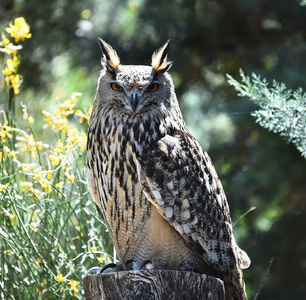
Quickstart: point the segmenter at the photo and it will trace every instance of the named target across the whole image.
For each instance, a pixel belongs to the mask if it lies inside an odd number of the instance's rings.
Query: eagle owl
[[[99,79],[88,131],[87,157],[88,161],[87,181],[98,212],[109,231],[121,263],[132,261],[134,266],[138,267],[144,262],[150,260],[154,269],[171,269],[192,270],[196,272],[209,274],[220,278],[224,281],[227,299],[246,299],[243,275],[241,269],[249,267],[250,261],[247,254],[238,247],[234,238],[228,204],[220,181],[209,156],[187,129],[180,110],[171,76],[168,72],[172,64],[167,59],[169,47],[169,41],[152,55],[152,66],[134,65],[121,65],[116,51],[105,41],[98,39],[102,54],[102,69]]]

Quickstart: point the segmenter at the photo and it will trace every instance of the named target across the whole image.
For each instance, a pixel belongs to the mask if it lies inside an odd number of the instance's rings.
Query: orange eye
[[[159,84],[155,82],[155,83],[150,84],[147,88],[147,91],[150,92],[156,92],[159,88]]]
[[[111,88],[115,91],[122,91],[123,89],[118,83],[114,82],[111,83]]]

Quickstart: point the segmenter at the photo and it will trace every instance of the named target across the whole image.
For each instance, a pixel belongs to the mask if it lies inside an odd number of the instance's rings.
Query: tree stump
[[[85,276],[83,280],[86,300],[174,300],[184,299],[199,300],[225,300],[224,284],[220,279],[203,274],[176,270],[144,270],[142,271],[126,271],[114,272],[102,274]]]

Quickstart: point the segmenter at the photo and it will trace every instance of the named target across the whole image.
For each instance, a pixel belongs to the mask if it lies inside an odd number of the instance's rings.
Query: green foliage
[[[45,119],[45,129],[50,137],[45,141],[37,141],[32,126],[35,118],[28,116],[27,109],[23,105],[23,118],[20,128],[1,125],[0,156],[1,171],[0,176],[0,201],[1,205],[0,224],[0,295],[6,299],[70,299],[74,298],[83,299],[82,278],[90,267],[110,261],[111,244],[94,206],[86,182],[86,133],[78,129],[80,123],[88,119],[88,114],[80,110],[74,111],[76,96],[66,101],[58,103],[53,113],[44,111]]]
[[[0,299],[83,299],[82,276],[93,266],[110,261],[111,243],[93,204],[86,182],[86,156],[87,128],[91,108],[87,102],[86,110],[76,109],[77,98],[81,93],[73,93],[69,100],[57,102],[52,113],[45,109],[40,115],[35,114],[36,120],[29,113],[26,106],[18,101],[17,97],[22,83],[18,68],[20,61],[19,51],[23,47],[14,45],[3,32],[0,50],[5,54],[4,71],[7,95],[3,97],[8,99],[8,112],[1,111],[0,136],[0,251]],[[24,18],[17,18],[6,30],[15,43],[26,38],[31,38],[29,27]],[[70,77],[70,82],[81,75],[74,73],[75,77]],[[45,139],[39,140],[43,128]],[[61,80],[63,89],[67,81]],[[35,126],[37,120],[40,126]],[[68,87],[75,88],[74,84]]]
[[[228,80],[229,84],[235,87],[241,97],[248,97],[261,108],[252,113],[258,123],[269,130],[279,134],[287,139],[287,141],[294,143],[303,156],[306,157],[306,93],[303,92],[302,88],[297,89],[296,91],[288,90],[284,83],[279,83],[273,79],[272,87],[269,87],[269,84],[267,80],[253,73],[251,79],[240,70],[240,75],[242,79],[242,84],[235,80],[232,76],[228,75]]]

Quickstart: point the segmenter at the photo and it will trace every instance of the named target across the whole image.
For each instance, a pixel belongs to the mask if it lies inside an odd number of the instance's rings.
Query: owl
[[[133,268],[138,269],[146,262],[150,261],[152,269],[173,269],[190,270],[215,276],[224,280],[227,299],[247,299],[242,270],[250,265],[250,261],[246,253],[238,247],[234,237],[229,209],[225,194],[215,169],[209,156],[187,129],[179,106],[171,76],[168,72],[172,64],[168,61],[169,41],[152,55],[152,65],[121,65],[120,60],[115,50],[100,38],[98,42],[102,52],[102,69],[99,79],[88,131],[87,155],[88,165],[87,176],[88,184],[98,212],[109,232],[121,263],[132,262]]]

